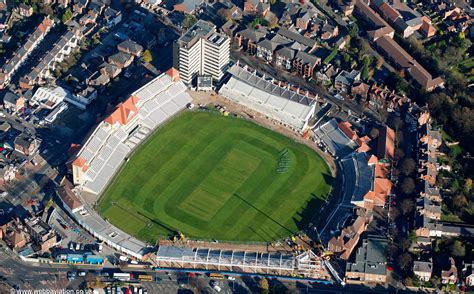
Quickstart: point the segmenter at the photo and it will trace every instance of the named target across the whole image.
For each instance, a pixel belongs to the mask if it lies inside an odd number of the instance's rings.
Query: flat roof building
[[[346,282],[351,283],[362,283],[362,284],[370,282],[379,283],[385,283],[387,279],[387,275],[385,251],[388,244],[387,240],[383,238],[374,236],[368,236],[363,242],[357,251],[355,256],[355,260],[346,264]]]
[[[216,32],[216,28],[213,24],[199,19],[191,28],[174,43],[173,54],[173,60],[174,66],[179,72],[181,80],[188,86],[193,86],[198,75],[210,75],[213,79],[217,81],[221,79],[226,71],[229,63],[230,45],[230,39],[226,36]]]

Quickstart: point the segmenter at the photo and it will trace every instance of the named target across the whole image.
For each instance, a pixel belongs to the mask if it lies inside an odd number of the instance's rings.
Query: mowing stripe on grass
[[[164,125],[146,143],[139,147],[99,201],[98,210],[114,224],[140,239],[150,242],[179,230],[191,237],[202,239],[214,239],[234,241],[271,241],[288,235],[301,229],[309,220],[307,216],[312,214],[304,209],[313,200],[316,208],[330,188],[322,174],[330,175],[327,165],[314,151],[284,136],[245,120],[228,118],[214,113],[187,112],[179,115]],[[277,173],[281,152],[286,149],[285,160],[291,160],[285,173]],[[124,213],[119,207],[127,207],[128,213]],[[114,200],[119,206],[110,205]]]

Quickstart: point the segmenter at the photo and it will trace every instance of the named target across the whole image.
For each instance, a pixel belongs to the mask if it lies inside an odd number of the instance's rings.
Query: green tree
[[[259,281],[259,287],[261,291],[261,293],[269,293],[269,284],[267,279],[265,278],[261,278]]]
[[[358,25],[354,22],[351,27],[349,33],[349,35],[353,38],[358,37],[359,33],[359,29]]]
[[[471,178],[467,178],[465,181],[465,190],[468,192],[470,192],[473,186],[473,180]]]
[[[391,89],[404,93],[406,93],[408,89],[408,83],[401,77],[399,73],[390,72],[385,82],[387,86]]]
[[[62,18],[61,18],[63,23],[65,23],[71,19],[73,15],[71,9],[69,8],[68,7],[62,16]]]
[[[369,76],[369,70],[370,60],[368,56],[365,56],[363,59],[363,65],[361,74],[361,78],[364,80],[367,80]]]
[[[466,253],[465,247],[461,241],[457,240],[455,240],[455,241],[451,246],[451,252],[453,256],[460,257],[464,257]]]
[[[188,14],[187,13],[183,22],[183,26],[186,30],[187,29],[189,28],[197,22],[197,18],[194,15]]]
[[[143,61],[144,61],[148,63],[152,62],[153,59],[152,54],[150,50],[145,50],[143,54]]]
[[[323,62],[324,64],[328,64],[334,59],[337,54],[337,48],[334,48],[330,54],[325,58]]]

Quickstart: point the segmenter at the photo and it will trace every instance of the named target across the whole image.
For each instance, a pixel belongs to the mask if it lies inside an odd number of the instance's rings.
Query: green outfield
[[[134,153],[98,202],[98,211],[114,225],[142,240],[152,242],[180,231],[192,238],[237,241],[257,241],[268,242],[286,236],[303,228],[319,210],[322,203],[329,193],[331,184],[330,171],[323,159],[308,147],[297,143],[282,135],[243,119],[231,118],[208,112],[185,112],[165,124]]]

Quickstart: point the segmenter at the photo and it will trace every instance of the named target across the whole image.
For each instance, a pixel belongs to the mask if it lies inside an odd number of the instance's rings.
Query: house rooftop
[[[309,48],[313,48],[316,44],[316,40],[306,37],[296,32],[288,30],[289,29],[284,28],[280,28],[277,33],[278,34],[291,40],[295,41],[304,45],[308,47]]]
[[[360,272],[368,274],[385,275],[387,274],[386,266],[386,262],[385,251],[389,242],[384,238],[373,236],[368,236],[363,242],[361,246],[357,251],[354,262],[348,262],[346,265],[346,272]]]

